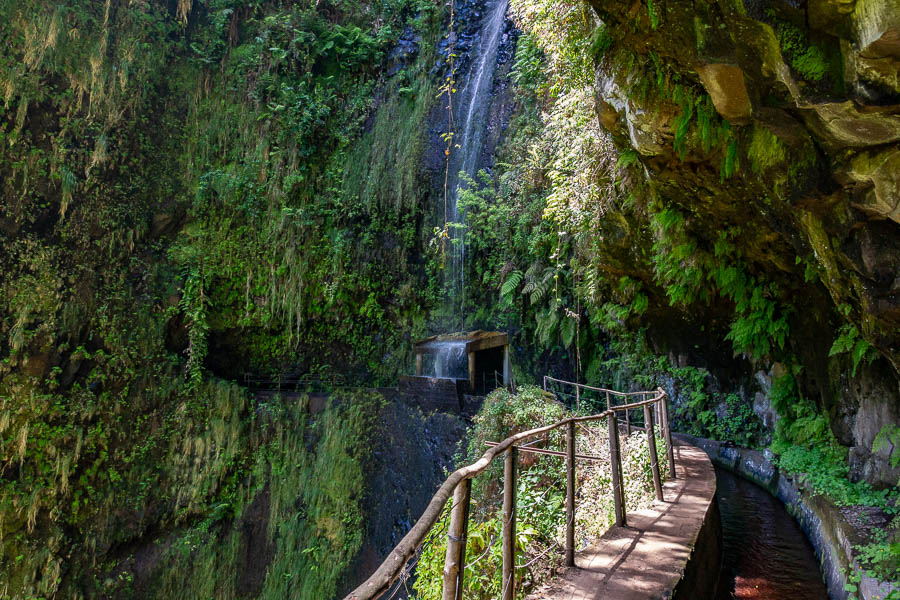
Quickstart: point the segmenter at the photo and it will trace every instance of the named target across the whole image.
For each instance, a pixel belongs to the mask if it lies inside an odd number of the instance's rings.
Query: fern
[[[188,357],[185,367],[186,374],[191,387],[195,389],[203,382],[203,363],[207,355],[208,317],[209,300],[205,292],[205,279],[200,267],[186,267],[184,273],[184,287],[179,306],[188,321],[188,348],[186,352]]]
[[[633,150],[629,150],[621,154],[617,160],[616,165],[617,169],[624,169],[638,162],[639,157],[637,152]]]
[[[537,326],[535,332],[539,344],[548,346],[556,331],[559,320],[559,315],[557,311],[550,307],[549,309],[537,314],[536,319]]]
[[[659,27],[659,16],[656,9],[655,5],[654,0],[647,0],[648,12],[651,24],[652,29],[655,30]]]
[[[548,294],[553,287],[555,271],[551,266],[544,269],[539,280],[533,281],[523,289],[523,293],[530,293],[530,303],[533,305],[540,303]]]
[[[574,340],[577,328],[577,318],[573,316],[567,316],[563,321],[560,328],[561,341],[566,348],[570,347]]]
[[[853,363],[852,372],[852,376],[855,376],[859,364],[864,360],[869,364],[876,358],[877,352],[871,344],[861,336],[859,331],[854,324],[845,323],[840,329],[838,337],[835,340],[829,352],[829,356],[834,356],[849,352]]]
[[[683,162],[687,152],[687,139],[694,113],[694,104],[692,96],[685,95],[681,101],[682,112],[676,120],[674,126],[674,139],[673,146]]]
[[[636,314],[639,315],[646,311],[649,306],[649,298],[645,294],[641,293],[637,293],[631,305],[631,311]]]
[[[520,270],[516,270],[509,273],[506,278],[501,287],[500,294],[502,300],[506,302],[510,302],[514,292],[524,278],[523,274]]]
[[[732,177],[737,171],[739,167],[738,147],[738,143],[736,139],[732,139],[727,148],[723,159],[721,175],[721,181],[724,182],[724,180]]]
[[[73,198],[73,195],[78,183],[76,175],[66,167],[62,167],[60,171],[61,185],[61,193],[60,218],[64,218]]]

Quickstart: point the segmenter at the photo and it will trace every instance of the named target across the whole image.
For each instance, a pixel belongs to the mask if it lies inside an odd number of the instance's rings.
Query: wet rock
[[[900,141],[900,107],[890,107],[862,110],[853,102],[849,101],[801,106],[804,119],[808,127],[828,146],[832,149],[851,147],[867,147],[881,145]]]
[[[860,56],[855,56],[854,69],[856,73],[859,93],[876,102],[883,98],[882,89],[895,94],[900,93],[900,62],[892,58]],[[871,90],[871,86],[875,86],[875,90]],[[860,85],[863,83],[869,86]]]
[[[697,71],[706,90],[712,99],[716,109],[723,118],[736,123],[749,121],[752,111],[752,107],[745,83],[743,72],[737,66],[725,64],[710,64],[697,66]]]
[[[854,437],[858,445],[851,451],[851,468],[859,472],[861,478],[878,488],[893,486],[900,480],[900,468],[891,468],[890,456],[893,449],[890,445],[877,451],[873,450],[874,440],[885,424],[900,422],[900,407],[882,401],[884,394],[891,392],[881,386],[887,383],[876,379],[858,387],[855,392],[859,399],[859,408],[855,416]]]
[[[644,156],[656,156],[665,153],[666,138],[671,136],[669,121],[672,116],[660,111],[648,111],[630,101],[624,91],[630,84],[626,81],[619,81],[614,74],[597,74],[597,96],[601,111],[599,115],[601,124],[609,131],[615,135],[627,136],[632,147]]]
[[[663,154],[665,145],[663,132],[664,122],[658,115],[643,110],[637,107],[631,107],[626,112],[626,120],[629,137],[632,145],[640,154],[647,156],[654,156]]]
[[[891,57],[900,60],[900,4],[893,0],[858,0],[854,10],[855,40],[861,52],[872,57]]]
[[[749,19],[735,17],[735,21],[729,26],[737,44],[736,55],[749,85],[770,90],[771,95],[795,104],[802,101],[802,94],[799,87],[782,55],[780,44],[774,30],[769,24]]]
[[[175,219],[171,214],[160,213],[152,216],[149,236],[152,238],[157,238],[167,233],[172,231]]]
[[[883,151],[860,153],[853,158],[846,175],[849,180],[857,184],[857,191],[854,195],[854,205],[870,215],[887,218],[900,224],[900,149],[893,147]]]
[[[421,36],[416,33],[410,25],[403,32],[395,47],[391,50],[388,56],[388,64],[386,72],[387,76],[392,76],[413,62],[419,51]]]
[[[50,353],[41,353],[28,356],[23,362],[22,372],[28,375],[35,377],[44,377],[49,369],[51,358]]]
[[[851,19],[857,0],[810,0],[808,6],[808,15],[810,27],[845,38],[849,38],[851,34]]]
[[[755,373],[754,377],[760,389],[754,394],[753,401],[753,410],[763,423],[766,428],[773,431],[779,418],[777,412],[771,404],[770,397],[772,382],[772,374],[761,370]]]

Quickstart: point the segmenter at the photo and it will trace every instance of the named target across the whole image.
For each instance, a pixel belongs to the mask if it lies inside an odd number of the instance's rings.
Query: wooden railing
[[[649,395],[654,395],[663,390],[659,388],[655,391],[621,392],[609,389],[597,387],[562,380],[547,376],[543,377],[543,388],[544,392],[552,391],[548,389],[551,384],[555,383],[561,386],[572,386],[575,390],[575,401],[576,411],[581,408],[583,391],[593,391],[605,397],[605,406],[607,410],[615,407],[617,400],[622,399],[622,406],[617,409],[624,411],[626,435],[630,436],[633,429],[646,429],[632,424],[631,413],[633,409],[624,406],[629,399],[636,398],[646,399]],[[656,422],[660,424],[665,436],[667,460],[671,477],[675,479],[674,452],[671,439],[671,429],[669,425],[668,405],[667,401],[660,404],[665,407],[656,417]],[[656,451],[654,446],[650,451]]]
[[[566,428],[566,523],[565,558],[567,566],[574,566],[575,541],[575,459],[593,460],[600,457],[575,455],[576,425],[580,423],[607,420],[609,431],[609,448],[616,524],[623,527],[626,523],[624,490],[618,413],[625,413],[627,428],[630,424],[629,412],[638,410],[642,411],[650,449],[649,457],[656,497],[662,501],[663,494],[654,433],[657,421],[663,434],[672,478],[675,472],[666,392],[660,388],[654,391],[626,393],[598,388],[589,388],[607,393],[607,409],[598,414],[569,418],[550,425],[515,434],[497,443],[492,443],[479,460],[450,474],[432,498],[421,517],[371,576],[344,600],[374,600],[390,590],[395,582],[411,573],[412,568],[407,566],[421,546],[429,532],[438,520],[447,501],[452,498],[443,576],[443,600],[461,600],[463,596],[467,533],[472,479],[487,469],[494,459],[504,453],[504,477],[502,539],[502,600],[513,600],[515,596],[516,482],[518,452],[559,453],[520,445],[551,431]],[[576,386],[576,393],[589,386],[548,378],[544,379],[566,385]],[[624,398],[622,405],[610,400]],[[635,397],[642,398],[634,402],[627,401]]]
[[[250,389],[260,391],[302,392],[315,393],[329,392],[348,384],[342,377],[336,377],[329,379],[321,379],[311,378],[307,375],[281,374],[274,376],[268,376],[244,373],[244,385]]]

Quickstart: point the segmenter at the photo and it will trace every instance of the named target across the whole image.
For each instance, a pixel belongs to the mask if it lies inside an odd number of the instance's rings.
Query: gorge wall
[[[441,328],[445,254],[435,230],[445,227],[442,189],[446,168],[446,90],[470,67],[483,12],[476,1],[454,3],[455,70],[450,69],[450,6],[423,0],[287,2],[256,0],[73,0],[63,3],[0,1],[0,596],[87,597],[170,593],[319,598],[345,586],[351,565],[371,565],[405,522],[368,522],[371,496],[360,478],[376,423],[392,424],[415,439],[443,439],[422,471],[442,463],[460,424],[406,412],[398,404],[340,391],[348,400],[312,423],[295,403],[251,396],[243,386],[243,373],[384,385],[412,369],[411,341]],[[836,478],[887,489],[900,478],[900,310],[898,8],[887,0],[577,2],[512,0],[500,39],[481,174],[459,196],[466,210],[463,327],[509,330],[516,379],[529,382],[545,373],[617,387],[665,385],[676,401],[675,424],[692,434],[772,447],[795,467],[824,464]],[[345,466],[335,486],[315,487],[309,481],[334,475],[332,463]],[[221,585],[206,575],[223,569],[237,574]],[[412,492],[401,513],[425,497],[424,487]]]
[[[900,336],[900,183],[900,90],[898,86],[900,13],[891,2],[687,2],[607,3],[595,1],[591,3],[604,23],[607,49],[595,76],[600,120],[622,148],[637,152],[629,176],[648,181],[641,192],[650,214],[623,210],[624,222],[610,235],[619,253],[604,262],[613,270],[625,268],[671,301],[689,309],[664,318],[650,335],[684,364],[693,364],[692,354],[706,352],[708,364],[728,363],[729,345],[714,347],[729,338],[746,374],[756,371],[764,392],[771,375],[785,375],[795,360],[800,389],[827,415],[830,428],[840,443],[849,447],[853,475],[880,485],[895,485],[900,474],[890,463],[891,444],[871,451],[878,432],[899,420]],[[668,244],[679,257],[673,261],[637,257],[633,250]],[[760,330],[772,343],[756,343]],[[698,300],[709,309],[695,309]],[[767,407],[755,406],[764,417]]]

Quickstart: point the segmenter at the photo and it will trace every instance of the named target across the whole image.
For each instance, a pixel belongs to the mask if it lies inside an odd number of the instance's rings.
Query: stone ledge
[[[745,448],[728,446],[718,441],[698,438],[684,434],[672,434],[677,438],[704,450],[714,463],[759,485],[783,502],[789,513],[795,518],[810,541],[821,564],[831,600],[845,600],[850,596],[844,587],[848,582],[845,573],[854,572],[861,577],[856,596],[861,600],[883,600],[894,590],[900,590],[900,585],[881,581],[867,576],[853,557],[852,545],[860,543],[856,531],[846,520],[838,507],[822,495],[816,495],[807,489],[795,478],[786,473],[781,473],[762,452]]]

